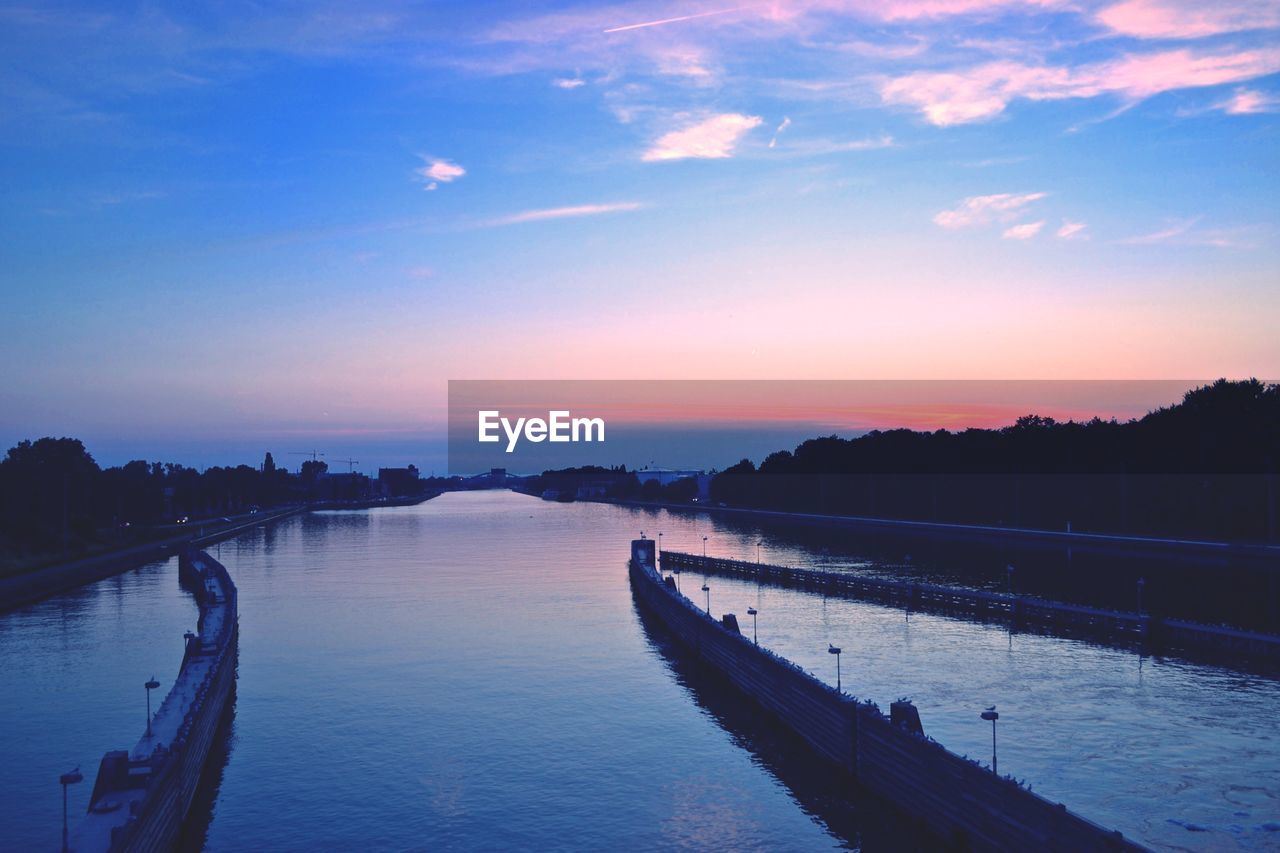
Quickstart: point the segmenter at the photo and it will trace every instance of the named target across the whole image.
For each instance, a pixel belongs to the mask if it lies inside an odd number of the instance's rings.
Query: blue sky
[[[737,5],[688,3],[37,4],[1,5],[0,164],[0,440],[64,433],[83,437],[105,462],[141,455],[202,463],[259,458],[261,449],[323,445],[333,455],[424,464],[440,458],[448,378],[1168,378],[1280,375],[1280,210],[1280,9],[1267,2],[899,0],[779,2]]]

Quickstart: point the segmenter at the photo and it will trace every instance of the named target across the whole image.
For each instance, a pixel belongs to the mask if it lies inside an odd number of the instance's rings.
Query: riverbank
[[[1077,548],[1090,548],[1137,553],[1178,553],[1227,558],[1270,559],[1280,570],[1280,544],[1226,542],[1194,539],[1177,539],[1113,534],[974,525],[858,516],[831,515],[703,504],[698,505],[603,498],[593,498],[589,501],[639,508],[661,509],[685,513],[702,513],[775,520],[931,536],[944,539],[993,542],[1002,541],[1035,542]]]
[[[274,512],[257,514],[245,521],[235,522],[211,531],[208,525],[197,524],[179,535],[140,545],[49,566],[18,575],[0,578],[0,613],[20,608],[53,595],[133,569],[150,562],[168,559],[188,546],[202,548],[260,526],[273,523],[309,510],[309,506],[294,506]]]

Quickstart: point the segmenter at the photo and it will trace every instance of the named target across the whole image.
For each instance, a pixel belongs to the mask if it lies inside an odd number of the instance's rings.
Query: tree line
[[[711,500],[737,507],[1047,529],[1272,541],[1277,538],[1277,463],[1280,459],[1280,386],[1253,380],[1220,381],[1188,391],[1181,401],[1130,421],[1101,420],[1059,422],[1033,413],[1004,428],[951,431],[876,430],[855,438],[821,437],[770,455],[758,466],[745,459],[712,478]]]

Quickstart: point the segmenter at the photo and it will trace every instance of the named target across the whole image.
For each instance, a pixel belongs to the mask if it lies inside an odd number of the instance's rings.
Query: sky
[[[1280,9],[1274,2],[907,0],[781,0],[766,2],[368,3],[0,4],[0,443],[48,434],[79,436],[105,464],[142,456],[209,465],[312,450],[377,464],[442,465],[449,379],[1175,379],[1280,375]]]

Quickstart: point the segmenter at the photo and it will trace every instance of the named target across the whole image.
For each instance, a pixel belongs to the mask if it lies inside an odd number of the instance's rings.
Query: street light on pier
[[[662,548],[662,539],[663,533],[659,531],[658,538],[658,552],[661,556]]]
[[[762,542],[756,542],[757,552],[757,565],[759,566],[761,563],[761,550]]]
[[[80,771],[79,766],[73,770],[60,776],[60,781],[63,791],[63,816],[62,839],[62,850],[65,853],[69,850],[68,838],[68,806],[67,789],[69,785],[78,783],[83,780],[83,776]]]
[[[749,607],[747,613],[753,617],[753,643],[758,644],[758,634],[757,630],[758,624],[758,610],[753,607]]]
[[[829,643],[828,653],[836,656],[837,666],[837,691],[842,693],[841,683],[840,656],[842,652],[841,648],[833,646]]]
[[[708,537],[704,535],[703,540],[703,552],[704,564],[705,564],[707,556],[706,550],[707,546]]]
[[[151,738],[152,732],[152,727],[151,725],[152,719],[150,703],[150,691],[160,686],[159,682],[152,676],[151,680],[147,681],[144,686],[146,689],[147,711],[147,721],[146,736]]]
[[[704,582],[702,589],[706,595],[706,611],[708,615],[710,615],[709,600],[710,595],[710,590],[709,586]]]
[[[997,766],[996,737],[996,722],[999,717],[995,705],[989,707],[980,714],[981,719],[988,720],[992,723],[992,742],[993,746],[992,765],[993,774],[998,774]]]

